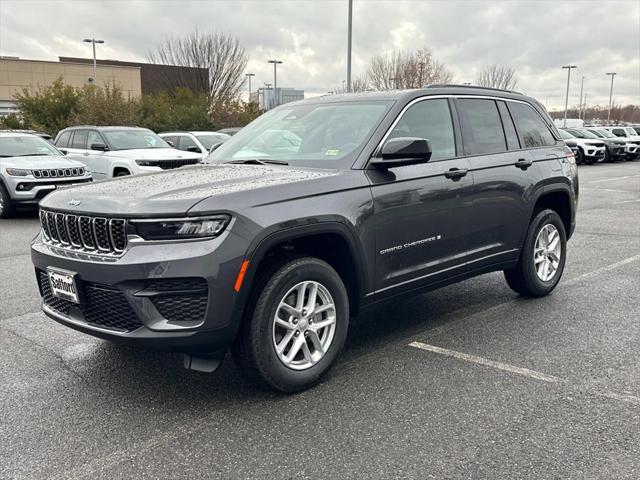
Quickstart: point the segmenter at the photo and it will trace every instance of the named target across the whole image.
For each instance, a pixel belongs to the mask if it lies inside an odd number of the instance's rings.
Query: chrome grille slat
[[[69,177],[84,176],[86,170],[82,167],[75,168],[55,169],[37,169],[32,171],[34,178],[60,178]]]
[[[41,209],[39,215],[44,241],[66,249],[108,255],[119,255],[125,252],[128,243],[126,231],[127,220],[123,219],[87,216],[57,212]]]

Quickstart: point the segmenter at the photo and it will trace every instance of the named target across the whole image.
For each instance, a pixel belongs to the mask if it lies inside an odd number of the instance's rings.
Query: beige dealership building
[[[81,63],[54,61],[27,60],[8,57],[0,57],[0,116],[13,112],[17,112],[14,95],[23,91],[24,88],[36,90],[40,87],[49,85],[60,77],[65,84],[77,87],[93,84],[93,63]],[[111,84],[116,84],[124,91],[125,95],[136,97],[141,95],[141,66],[104,65],[98,63],[96,74],[98,85]]]

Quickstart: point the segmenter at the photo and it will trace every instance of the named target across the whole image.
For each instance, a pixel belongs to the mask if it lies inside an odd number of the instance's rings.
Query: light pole
[[[610,93],[609,104],[607,121],[609,124],[611,112],[612,106],[612,95],[614,78],[616,74],[616,72],[609,72],[605,74],[611,76]]]
[[[99,40],[94,38],[88,39],[90,38],[85,38],[82,42],[88,43],[92,43],[93,49],[93,82],[95,86],[96,84],[96,73],[97,69],[96,52],[96,44],[103,44],[105,40]]]
[[[583,92],[584,82],[585,76],[582,76],[581,79],[580,99],[579,108],[579,112],[578,119],[581,119],[582,117],[582,108],[583,102],[582,104],[583,96]]]
[[[426,65],[424,61],[422,61],[418,63],[419,69],[419,84],[418,88],[423,88],[423,73],[425,65]]]
[[[565,106],[564,119],[563,126],[566,127],[567,114],[568,106],[569,86],[570,84],[570,75],[571,69],[577,68],[577,66],[573,65],[570,65],[566,66],[562,66],[563,69],[567,69],[568,71],[567,84],[566,93]]]
[[[278,102],[276,98],[277,92],[277,65],[283,63],[283,61],[272,59],[273,60],[268,60],[268,63],[272,63],[274,67],[274,81],[273,85],[274,91],[274,107],[278,105]]]
[[[248,73],[244,75],[247,77],[248,81],[249,98],[249,102],[251,102],[251,78],[256,75],[253,73]]]
[[[264,85],[266,89],[267,90],[271,90],[272,84],[270,83],[265,82]],[[265,109],[267,106],[267,102],[265,99],[265,93],[263,88],[263,102],[265,105]],[[273,94],[271,99],[269,99],[269,108],[272,108],[273,100]]]
[[[348,39],[347,62],[347,80],[346,78],[347,86],[347,92],[351,92],[351,63],[352,41],[352,0],[348,0]]]

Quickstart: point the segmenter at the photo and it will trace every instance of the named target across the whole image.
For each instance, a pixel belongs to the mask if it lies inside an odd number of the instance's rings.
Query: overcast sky
[[[559,67],[570,63],[579,66],[572,73],[570,104],[578,104],[581,76],[585,76],[585,90],[589,104],[608,105],[609,79],[604,72],[615,71],[614,102],[640,104],[640,0],[556,1],[428,1],[354,0],[353,45],[353,77],[365,74],[367,61],[374,55],[395,49],[413,49],[426,46],[451,70],[457,83],[474,82],[478,68],[485,64],[500,63],[517,67],[518,89],[548,104],[549,109],[563,108],[567,72]],[[229,33],[237,36],[250,55],[248,70],[255,73],[253,86],[273,81],[272,67],[265,62],[274,57],[285,61],[278,69],[278,85],[305,89],[307,96],[322,94],[339,86],[346,77],[347,0],[234,1],[216,0],[184,1],[150,0],[145,1],[85,0],[63,1],[0,0],[0,54],[32,59],[57,60],[58,56],[91,56],[91,46],[80,41],[87,36],[104,39],[107,43],[98,46],[98,58],[144,61],[148,52],[165,36],[183,34],[195,28]]]

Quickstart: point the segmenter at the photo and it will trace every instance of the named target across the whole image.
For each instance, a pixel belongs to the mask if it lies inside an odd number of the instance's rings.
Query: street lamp
[[[246,76],[248,80],[249,98],[249,102],[251,102],[251,77],[255,76],[255,74],[253,73],[248,73],[244,75]]]
[[[96,83],[96,69],[97,71],[96,64],[96,44],[101,44],[105,43],[104,40],[100,40],[93,38],[85,38],[82,42],[88,43],[92,43],[93,49],[93,80],[94,86]]]
[[[351,93],[351,69],[352,35],[352,0],[348,0],[348,39],[347,62],[347,77],[346,81],[347,83],[347,87],[346,91]]]
[[[570,65],[566,66],[562,66],[563,69],[567,69],[568,71],[567,84],[566,93],[565,106],[564,119],[563,126],[566,127],[567,114],[568,106],[569,86],[570,84],[570,75],[571,69],[577,68],[577,66],[573,65]]]
[[[614,78],[617,73],[615,72],[609,72],[605,74],[611,76],[610,92],[609,105],[607,121],[608,122],[610,121],[610,117],[612,106],[612,95]]]
[[[277,91],[277,65],[283,63],[283,61],[272,59],[267,62],[273,64],[274,68],[274,81],[273,85],[274,89],[274,108],[278,103],[276,99]]]
[[[585,76],[582,76],[581,79],[580,99],[579,108],[579,112],[578,119],[581,119],[582,117],[582,111],[583,101],[582,103],[583,97],[583,92],[584,82]]]

